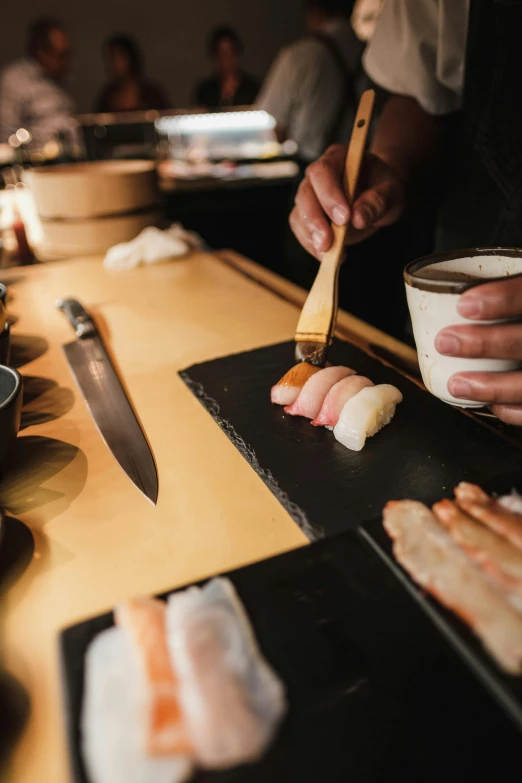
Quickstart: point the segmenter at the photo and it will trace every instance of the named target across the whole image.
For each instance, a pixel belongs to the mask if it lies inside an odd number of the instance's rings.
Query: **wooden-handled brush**
[[[325,252],[316,277],[305,303],[300,316],[295,337],[296,345],[295,357],[298,362],[304,362],[321,367],[325,365],[327,348],[331,343],[336,321],[338,298],[338,279],[339,269],[343,254],[347,225],[341,226],[332,223],[333,239],[331,247]],[[346,158],[343,180],[343,185],[349,205],[353,204],[361,165],[372,115],[375,94],[373,90],[367,90],[362,95],[355,120]]]

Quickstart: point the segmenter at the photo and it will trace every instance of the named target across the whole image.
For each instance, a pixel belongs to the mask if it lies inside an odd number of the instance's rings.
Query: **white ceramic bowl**
[[[482,283],[522,273],[522,249],[486,248],[482,249],[464,250],[432,255],[412,262],[405,267],[404,276],[408,303],[423,381],[428,390],[443,401],[463,407],[482,407],[485,403],[455,398],[449,393],[447,385],[449,379],[455,372],[482,371],[498,372],[519,369],[522,365],[521,361],[486,359],[472,359],[444,356],[438,353],[434,343],[437,333],[443,328],[457,324],[484,323],[465,319],[457,313],[457,303],[460,295],[470,288]]]

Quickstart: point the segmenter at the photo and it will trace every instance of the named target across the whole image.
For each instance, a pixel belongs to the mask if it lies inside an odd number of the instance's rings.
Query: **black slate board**
[[[396,560],[393,554],[392,541],[384,529],[381,518],[363,524],[359,532],[430,619],[500,705],[520,729],[522,729],[522,677],[513,677],[504,674],[465,623],[460,620],[456,614],[446,608],[428,594],[414,582]],[[486,482],[483,487],[489,494],[500,495],[522,490],[522,479],[519,474],[513,474]]]
[[[259,764],[218,773],[198,773],[196,783],[288,783],[293,780],[302,783],[390,783],[440,783],[440,779],[481,781],[504,780],[519,762],[520,734],[414,601],[365,542],[355,533],[349,532],[229,573],[252,621],[263,652],[286,684],[290,709],[274,745]],[[61,655],[74,783],[96,783],[87,779],[79,750],[79,720],[83,687],[83,661],[87,647],[97,633],[113,625],[111,613],[69,628],[61,635]]]
[[[308,536],[311,540],[356,528],[361,522],[377,517],[388,500],[407,497],[431,504],[449,492],[459,481],[468,480],[481,484],[487,479],[522,470],[522,451],[477,421],[437,399],[408,379],[351,344],[337,340],[332,347],[331,360],[335,363],[348,365],[377,383],[392,383],[400,389],[404,397],[391,424],[368,442],[361,452],[350,451],[337,442],[328,430],[311,426],[308,420],[286,415],[281,407],[270,404],[270,388],[294,363],[294,342],[282,343],[192,366],[179,374],[185,382]]]

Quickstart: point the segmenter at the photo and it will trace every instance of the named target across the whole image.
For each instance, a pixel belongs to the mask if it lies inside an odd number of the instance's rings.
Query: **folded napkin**
[[[106,268],[117,270],[129,269],[142,264],[156,263],[171,258],[187,255],[191,250],[203,248],[203,242],[197,234],[185,230],[181,224],[177,223],[172,225],[164,231],[154,227],[146,227],[134,240],[115,245],[108,250],[103,263]]]

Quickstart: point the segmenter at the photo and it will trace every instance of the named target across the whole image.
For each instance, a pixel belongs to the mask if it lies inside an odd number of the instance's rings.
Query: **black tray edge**
[[[477,678],[514,722],[518,728],[522,731],[522,709],[514,701],[510,693],[489,668],[489,654],[484,650],[484,661],[481,661],[460,636],[458,630],[451,627],[451,622],[462,623],[454,614],[450,614],[451,620],[448,622],[443,615],[443,609],[424,591],[415,584],[407,573],[395,560],[392,555],[385,551],[366,529],[364,525],[359,527],[358,532],[385,564],[414,600],[422,609],[453,648],[463,659]],[[467,633],[471,633],[463,623],[462,627]]]
[[[205,392],[203,385],[199,382],[193,380],[188,373],[189,368],[185,369],[177,373],[189,390],[193,394],[240,453],[249,465],[253,469],[311,542],[318,540],[325,537],[325,531],[317,525],[312,525],[303,510],[289,498],[288,494],[280,488],[272,473],[261,466],[253,448],[241,437],[230,423],[219,415],[220,409],[219,403]]]

